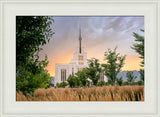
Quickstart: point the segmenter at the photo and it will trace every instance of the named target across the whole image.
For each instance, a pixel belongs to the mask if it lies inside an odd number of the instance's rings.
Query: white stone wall
[[[104,75],[104,81],[107,82],[108,82],[108,78]]]

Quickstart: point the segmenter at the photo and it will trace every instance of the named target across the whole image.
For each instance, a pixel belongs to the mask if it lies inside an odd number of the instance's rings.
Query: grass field
[[[27,96],[27,97],[20,92],[16,92],[16,100],[19,101],[144,101],[144,86],[103,86],[105,87],[101,87],[83,88],[57,88],[39,89],[35,90],[33,96]]]

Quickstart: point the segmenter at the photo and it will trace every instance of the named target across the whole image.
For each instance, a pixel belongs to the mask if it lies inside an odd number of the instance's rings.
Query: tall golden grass
[[[20,92],[16,92],[16,100],[19,101],[144,101],[144,86],[103,86],[105,87],[101,87],[83,88],[57,88],[39,89],[35,90],[33,96],[29,96],[27,97]]]

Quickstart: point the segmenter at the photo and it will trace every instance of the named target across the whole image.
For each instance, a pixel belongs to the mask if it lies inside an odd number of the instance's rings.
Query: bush
[[[138,85],[138,82],[132,82],[131,86],[132,85]]]
[[[55,85],[59,88],[60,87],[60,83],[58,83]]]
[[[69,83],[62,81],[64,82],[58,83],[57,82],[57,87],[60,88],[61,87],[65,88],[68,84]]]
[[[26,95],[28,93],[33,93],[35,89],[42,88],[48,88],[49,84],[50,76],[46,71],[42,71],[41,73],[33,74],[31,72],[24,70],[20,70],[22,71],[18,71],[18,73],[16,75],[16,91],[19,91],[24,92],[22,93]]]
[[[142,81],[138,81],[138,85],[144,85],[144,82]]]
[[[113,85],[113,83],[109,78],[108,81],[107,86],[112,85]]]
[[[110,85],[109,82],[106,82],[105,85],[108,86]]]
[[[68,83],[70,87],[75,87],[80,86],[80,79],[77,77],[73,75],[69,75],[68,79],[67,80]]]
[[[139,81],[137,82],[133,82],[132,85],[140,85],[138,86],[144,85],[144,82],[143,81]]]
[[[86,85],[86,87],[89,87],[93,84],[91,82],[87,80]]]
[[[126,81],[127,82],[123,82],[123,85],[129,85],[130,83]]]
[[[97,84],[97,86],[105,86],[106,85],[105,81],[99,81]]]

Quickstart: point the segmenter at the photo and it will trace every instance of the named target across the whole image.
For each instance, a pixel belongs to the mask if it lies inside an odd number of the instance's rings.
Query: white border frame
[[[118,1],[100,0],[102,1],[94,0],[86,0],[81,1],[77,0],[73,1],[60,1],[56,0],[50,1],[5,1],[1,1],[1,26],[0,33],[1,37],[0,44],[0,75],[1,79],[0,86],[0,116],[5,117],[24,117],[33,116],[37,117],[44,116],[73,116],[77,115],[92,116],[127,116],[151,116],[156,117],[160,116],[160,86],[157,84],[160,84],[160,80],[158,78],[160,75],[158,71],[160,68],[160,64],[158,61],[160,58],[160,41],[158,40],[160,37],[160,23],[157,21],[160,21],[160,0],[141,0],[135,1],[129,0],[121,1],[123,0]],[[14,73],[15,65],[15,38],[13,39],[15,36],[15,15],[24,15],[29,15],[65,15],[100,15],[98,16],[105,15],[145,15],[145,45],[149,46],[145,48],[145,63],[147,63],[145,66],[145,74],[149,78],[145,83],[145,102],[97,102],[99,103],[91,102],[40,102],[15,102],[15,76],[15,71]],[[150,76],[153,79],[149,79]]]

